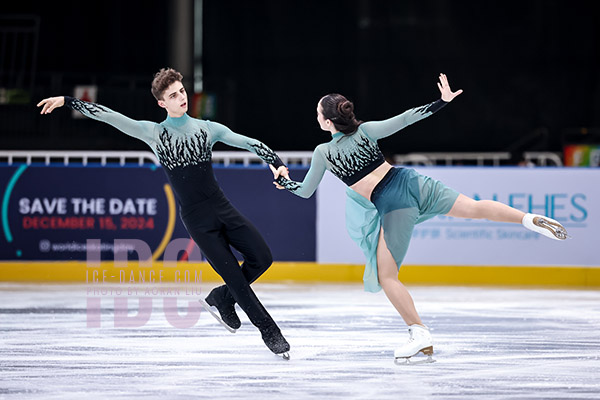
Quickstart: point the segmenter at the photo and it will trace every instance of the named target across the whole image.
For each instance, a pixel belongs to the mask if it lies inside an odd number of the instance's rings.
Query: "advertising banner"
[[[99,252],[101,260],[113,261],[117,252],[132,252],[135,246],[140,246],[155,260],[161,260],[167,247],[175,241],[179,254],[193,260],[202,260],[201,255],[189,237],[180,219],[176,198],[162,169],[153,165],[143,166],[68,166],[18,165],[0,167],[1,215],[0,260],[86,260],[88,246],[93,246],[93,251]],[[272,173],[264,167],[250,168],[215,168],[215,173],[228,199],[258,228],[271,248],[274,258],[279,261],[315,261],[315,200],[307,201],[275,189],[272,183]],[[95,239],[90,245],[87,239]]]
[[[559,221],[566,227],[571,238],[561,242],[549,239],[526,229],[519,224],[500,223],[483,220],[471,220],[439,216],[416,226],[404,264],[418,265],[539,266],[600,266],[600,169],[551,168],[426,167],[416,167],[417,172],[439,180],[448,186],[472,198],[496,200],[526,212],[546,215]],[[351,241],[345,229],[345,185],[328,172],[318,190],[317,209],[317,261],[325,263],[340,263],[363,264],[365,259],[358,246]]]
[[[7,242],[0,252],[2,259],[46,260],[86,260],[87,239],[100,239],[99,248],[103,260],[114,260],[114,239],[137,239],[146,243],[155,256],[160,256],[162,239],[187,236],[180,225],[175,233],[176,208],[172,191],[165,183],[166,178],[163,172],[158,168],[92,167],[81,168],[71,167],[40,167],[23,165],[15,168],[1,168],[11,175],[5,188],[2,207],[3,239]],[[132,248],[121,249],[129,252]]]

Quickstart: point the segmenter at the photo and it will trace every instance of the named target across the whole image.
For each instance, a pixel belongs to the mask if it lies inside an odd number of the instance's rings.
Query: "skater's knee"
[[[398,277],[393,275],[379,274],[379,282],[384,291],[395,286],[399,282]]]
[[[267,268],[273,263],[273,257],[271,252],[270,249],[266,248],[265,250],[261,252],[259,259],[259,263],[262,267]]]
[[[255,255],[255,256],[251,262],[253,268],[261,270],[265,270],[269,268],[272,264],[273,262],[273,258],[272,253],[268,250]]]

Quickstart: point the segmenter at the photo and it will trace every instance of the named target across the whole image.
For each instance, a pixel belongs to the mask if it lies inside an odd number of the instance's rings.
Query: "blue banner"
[[[0,175],[2,234],[0,240],[0,260],[86,260],[88,246],[95,246],[93,250],[99,253],[102,260],[114,260],[115,251],[132,251],[125,242],[132,239],[146,244],[154,259],[161,260],[165,250],[174,240],[179,239],[180,256],[193,258],[194,245],[180,220],[177,202],[162,168],[153,166],[86,166],[0,165]],[[215,167],[215,174],[227,197],[262,233],[271,248],[275,261],[315,261],[315,244],[316,204],[314,199],[305,200],[273,188],[271,171],[263,167]],[[91,245],[88,239],[96,239]]]

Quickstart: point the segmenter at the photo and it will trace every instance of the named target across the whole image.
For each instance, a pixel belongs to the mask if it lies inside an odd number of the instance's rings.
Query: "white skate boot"
[[[541,234],[549,238],[557,240],[564,240],[568,237],[566,229],[558,222],[550,218],[543,216],[529,213],[524,216],[522,222],[523,226],[530,230]]]
[[[406,344],[396,349],[394,353],[396,364],[410,364],[431,363],[436,361],[432,359],[433,349],[433,345],[431,336],[428,327],[416,324],[409,326],[408,329],[410,336]],[[417,360],[411,358],[420,352],[421,352],[428,358]]]

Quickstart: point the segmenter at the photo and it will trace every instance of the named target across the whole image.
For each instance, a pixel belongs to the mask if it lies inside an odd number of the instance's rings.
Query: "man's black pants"
[[[220,189],[211,196],[193,205],[181,209],[181,217],[190,235],[215,271],[220,275],[227,285],[219,288],[220,296],[225,299],[235,300],[246,314],[252,323],[260,329],[275,324],[274,322],[253,291],[250,285],[267,270],[273,261],[271,252],[263,238],[253,224],[236,209],[235,209]],[[238,261],[230,248],[232,247],[242,254],[244,260],[241,269]]]

